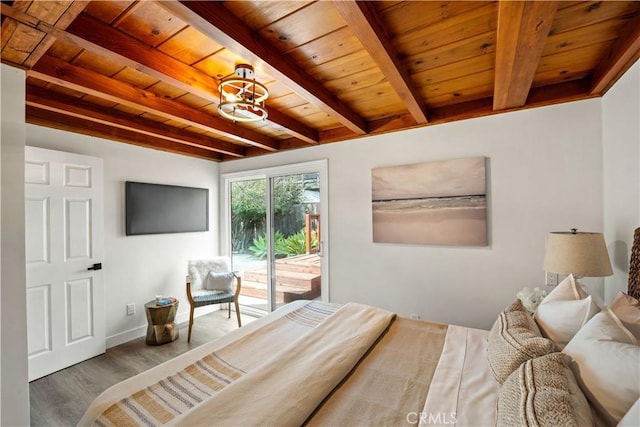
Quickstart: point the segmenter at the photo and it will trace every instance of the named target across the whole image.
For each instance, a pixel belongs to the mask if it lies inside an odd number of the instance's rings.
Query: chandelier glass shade
[[[229,120],[236,122],[253,122],[267,119],[268,114],[265,105],[265,101],[268,97],[268,92],[267,87],[255,80],[253,67],[246,64],[237,64],[234,73],[222,79],[219,84],[220,102],[218,106],[218,110],[219,114]]]

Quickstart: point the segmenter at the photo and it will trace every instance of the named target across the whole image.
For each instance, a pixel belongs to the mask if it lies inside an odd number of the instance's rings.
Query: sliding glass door
[[[271,178],[272,233],[274,248],[272,263],[274,298],[276,307],[299,299],[313,299],[321,297],[321,269],[322,259],[319,252],[320,242],[320,221],[319,172],[290,175]]]
[[[233,268],[242,274],[242,288],[240,302],[246,310],[262,313],[272,311],[281,305],[300,299],[319,299],[328,300],[328,286],[325,255],[327,244],[326,204],[323,189],[325,185],[326,162],[322,161],[252,172],[223,175],[227,218],[223,225],[227,236],[226,241],[232,260]]]

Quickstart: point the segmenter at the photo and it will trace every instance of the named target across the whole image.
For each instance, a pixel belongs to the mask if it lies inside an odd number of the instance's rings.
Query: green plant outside
[[[234,252],[243,252],[248,248],[253,255],[252,245],[259,249],[255,242],[265,233],[266,208],[265,201],[265,180],[250,180],[233,183],[232,200],[232,248]],[[274,188],[274,213],[278,224],[284,218],[296,216],[296,206],[300,206],[304,189],[302,183],[293,177],[278,178],[277,184]]]
[[[267,241],[266,234],[257,237],[253,240],[253,244],[249,247],[249,251],[254,258],[263,259],[267,258]],[[287,255],[284,246],[284,242],[285,238],[278,230],[275,235],[275,243],[274,248],[276,253],[275,256],[282,255]]]
[[[306,253],[306,233],[304,227],[302,230],[286,238],[278,230],[275,235],[275,257],[297,255]],[[264,234],[254,239],[253,244],[249,249],[253,257],[260,259],[265,259],[267,256],[267,242],[266,235]],[[312,235],[311,247],[316,248],[317,246],[317,239]]]

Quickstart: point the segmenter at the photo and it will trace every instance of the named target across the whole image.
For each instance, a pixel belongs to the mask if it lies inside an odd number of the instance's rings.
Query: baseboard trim
[[[113,347],[126,343],[126,342],[146,336],[147,324],[145,324],[132,329],[115,334],[106,338],[105,345],[107,349]],[[195,318],[220,310],[220,304],[199,308],[194,314]],[[175,320],[177,325],[180,326],[187,323],[189,319],[189,311],[186,312],[178,313]]]

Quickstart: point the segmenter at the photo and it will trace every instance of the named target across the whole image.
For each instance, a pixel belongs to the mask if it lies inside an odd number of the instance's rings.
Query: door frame
[[[241,181],[255,179],[265,179],[268,185],[270,178],[299,174],[318,172],[320,177],[320,209],[322,232],[320,245],[322,254],[321,271],[321,301],[330,302],[329,285],[329,262],[330,256],[329,231],[328,180],[328,159],[319,160],[265,168],[220,174],[222,188],[220,204],[220,214],[221,255],[231,256],[231,183]],[[270,215],[267,215],[266,229],[270,236],[272,227]],[[270,209],[269,191],[265,191],[265,204],[268,210]],[[273,264],[267,262],[269,277],[272,277]],[[271,288],[271,292],[276,291]]]

